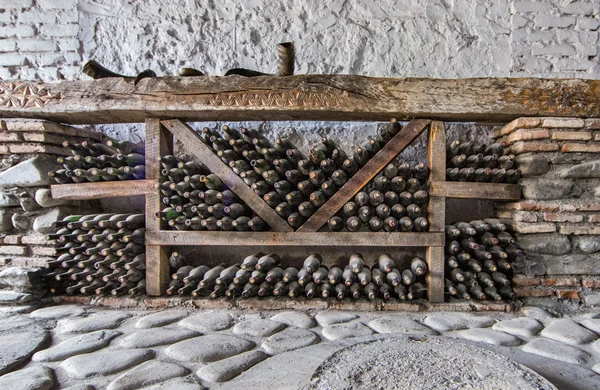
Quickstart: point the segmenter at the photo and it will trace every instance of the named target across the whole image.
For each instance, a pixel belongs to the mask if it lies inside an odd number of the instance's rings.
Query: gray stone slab
[[[92,314],[86,318],[65,319],[58,321],[58,328],[61,333],[85,333],[105,329],[112,329],[116,328],[125,320],[131,316],[129,314],[115,311],[110,311],[106,312],[101,312]]]
[[[169,310],[150,314],[138,320],[135,326],[137,328],[147,328],[158,327],[166,325],[180,320],[188,315],[188,312],[183,310]]]
[[[516,346],[521,344],[521,340],[512,335],[487,328],[475,328],[471,329],[465,329],[447,333],[445,336],[456,337],[475,342],[480,342],[488,344],[503,346]]]
[[[54,233],[57,229],[52,225],[57,221],[64,219],[67,216],[76,213],[76,209],[68,207],[60,206],[53,209],[47,209],[47,212],[38,216],[33,223],[33,228],[37,233],[47,234]]]
[[[354,319],[358,318],[358,315],[351,313],[335,311],[329,311],[325,312],[319,312],[315,317],[315,318],[319,324],[324,327],[330,325],[341,323],[348,322]]]
[[[596,373],[600,375],[600,363],[597,364],[592,367],[592,370]]]
[[[49,362],[63,360],[70,357],[81,354],[88,353],[98,350],[108,345],[110,341],[121,334],[121,332],[110,330],[101,330],[68,339],[48,349],[35,353],[32,358],[32,361],[37,362]]]
[[[179,342],[168,347],[165,351],[169,357],[179,361],[196,362],[208,363],[223,359],[236,355],[254,348],[255,343],[236,336],[220,334],[211,334],[209,335],[197,337]]]
[[[532,318],[526,317],[519,317],[498,322],[492,326],[492,329],[506,333],[516,336],[525,337],[531,337],[535,335],[543,328],[542,324],[538,321]]]
[[[73,305],[60,305],[58,306],[54,306],[42,308],[34,311],[29,314],[33,317],[43,319],[51,319],[56,320],[64,318],[77,317],[85,314],[85,310],[82,307]]]
[[[0,304],[21,304],[29,302],[36,298],[31,294],[23,292],[10,291],[0,291]]]
[[[174,328],[152,328],[148,329],[143,329],[133,333],[121,340],[121,345],[128,348],[146,348],[160,345],[171,344],[194,337],[200,336],[200,333],[190,329]]]
[[[197,376],[206,381],[213,382],[220,382],[227,381],[237,376],[244,371],[247,370],[258,363],[266,359],[268,355],[261,351],[251,351],[207,365],[199,369],[196,373]]]
[[[494,318],[459,314],[433,314],[426,317],[423,322],[429,327],[441,332],[464,329],[489,327],[495,324],[497,322]]]
[[[112,350],[110,351],[102,351],[71,357],[61,363],[60,366],[67,374],[70,378],[77,379],[85,379],[93,376],[114,374],[150,359],[154,358],[154,352],[151,350]]]
[[[59,167],[54,159],[46,155],[41,155],[24,161],[7,169],[0,173],[0,188],[21,187],[25,187],[44,186],[52,183],[48,175],[48,172]]]
[[[543,324],[547,324],[555,320],[555,316],[550,313],[544,309],[539,307],[533,306],[523,306],[520,311],[528,317],[535,319],[539,321]]]
[[[540,334],[545,337],[567,344],[574,345],[578,345],[588,343],[597,339],[598,337],[595,333],[583,327],[574,321],[569,319],[561,319],[553,322],[544,329]]]
[[[174,378],[185,376],[191,371],[186,368],[175,364],[155,360],[144,363],[120,375],[108,385],[107,390],[133,390],[141,387],[148,386]]]
[[[19,330],[19,328],[0,333],[0,375],[4,374],[27,361],[32,355],[44,345],[48,338],[48,332],[42,329],[35,327],[30,327]]]
[[[306,329],[315,327],[316,323],[314,319],[303,312],[297,311],[287,311],[278,314],[272,317],[271,316],[271,320],[283,323],[287,325]]]
[[[266,319],[253,319],[240,322],[233,327],[233,333],[241,335],[245,335],[257,337],[267,337],[273,335],[273,334],[282,330],[287,326],[282,323]]]
[[[207,388],[189,379],[175,379],[169,381],[163,382],[149,387],[145,387],[141,390],[203,390]]]
[[[595,351],[600,353],[600,340],[596,340],[593,344],[592,342],[592,347]]]
[[[585,364],[589,358],[589,354],[579,349],[557,342],[543,338],[536,338],[523,346],[522,350],[526,352],[552,359],[575,364]]]
[[[178,323],[181,326],[203,333],[228,329],[234,324],[234,318],[230,313],[224,312],[201,312],[201,313],[185,318]]]
[[[579,322],[585,327],[591,330],[597,334],[600,334],[600,319],[597,319],[589,318]]]
[[[42,329],[37,325],[36,321],[26,316],[20,315],[11,317],[0,320],[0,332],[16,329],[16,331],[21,331],[25,330],[24,328],[32,327]]]
[[[41,268],[11,267],[0,272],[0,288],[5,288],[30,289],[39,285],[41,281]]]
[[[261,347],[267,354],[274,355],[281,353],[305,347],[319,342],[320,338],[315,333],[305,329],[297,328],[289,328],[269,337],[262,343]]]
[[[10,315],[21,314],[27,314],[39,308],[39,304],[38,306],[35,302],[30,302],[30,304],[28,305],[12,306],[4,307],[0,307],[0,314]]]
[[[411,319],[407,318],[394,317],[392,318],[380,318],[369,321],[368,326],[378,333],[387,334],[395,333],[404,334],[433,335],[437,335],[437,332]]]
[[[374,333],[372,329],[359,322],[353,322],[349,323],[340,323],[327,326],[323,328],[322,332],[323,336],[330,340],[334,340],[346,338],[365,336],[371,335]]]
[[[52,370],[46,367],[38,366],[39,367],[26,368],[0,377],[0,389],[13,390],[50,390],[54,385],[54,379]]]
[[[81,385],[76,385],[65,388],[61,388],[61,390],[96,390],[96,387],[93,385],[87,384],[83,384]]]

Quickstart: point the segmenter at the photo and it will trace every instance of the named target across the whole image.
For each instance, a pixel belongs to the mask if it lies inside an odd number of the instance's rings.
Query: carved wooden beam
[[[456,121],[508,121],[525,116],[600,117],[600,80],[507,78],[451,79],[407,79],[377,78],[349,75],[300,75],[284,77],[268,76],[248,78],[239,76],[217,77],[167,77],[142,79],[136,87],[131,78],[113,78],[85,81],[67,81],[56,83],[14,82],[0,81],[0,117],[15,117],[45,119],[74,124],[142,122],[148,117],[163,118],[176,118],[187,121],[220,120],[389,120],[390,116],[404,119],[423,118]]]

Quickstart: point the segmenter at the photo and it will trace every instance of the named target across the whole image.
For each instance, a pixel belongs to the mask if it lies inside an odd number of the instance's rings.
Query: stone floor
[[[0,317],[0,389],[204,389],[296,389],[309,387],[314,373],[325,360],[336,352],[359,343],[385,338],[413,335],[420,337],[454,339],[489,350],[513,359],[539,373],[560,389],[600,389],[600,313],[589,313],[569,318],[556,318],[540,308],[526,307],[515,313],[414,313],[319,311],[312,312],[296,311],[257,312],[232,310],[214,311],[183,309],[169,309],[153,312],[138,310],[107,310],[87,306],[61,305],[32,310],[27,306],[2,310]]]

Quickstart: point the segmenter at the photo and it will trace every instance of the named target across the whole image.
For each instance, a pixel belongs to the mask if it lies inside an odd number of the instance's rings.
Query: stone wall
[[[519,246],[526,252],[523,261],[514,265],[516,272],[520,274],[515,280],[517,295],[526,301],[552,298],[590,305],[600,305],[600,119],[547,118],[520,118],[497,130],[495,134],[497,139],[510,143],[509,151],[517,155],[516,159],[523,174],[523,198],[520,202],[496,203],[496,215],[505,220],[516,234]]]

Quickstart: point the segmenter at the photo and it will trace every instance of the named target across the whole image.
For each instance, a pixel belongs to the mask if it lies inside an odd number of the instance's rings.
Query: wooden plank
[[[446,138],[444,122],[433,121],[430,126],[429,130],[428,145],[428,165],[430,169],[429,182],[445,179],[446,159]],[[426,251],[426,260],[429,270],[427,277],[428,293],[428,298],[430,302],[439,303],[444,301],[444,275],[445,269],[444,252],[444,248],[437,248],[429,247]],[[445,197],[430,197],[428,204],[428,219],[430,223],[429,232],[440,232],[445,241],[445,235],[444,231],[445,223]]]
[[[164,295],[168,287],[171,277],[169,266],[167,248],[159,245],[150,245],[146,244],[146,292],[148,296],[159,296]]]
[[[146,245],[207,246],[280,246],[284,247],[292,246],[327,247],[337,246],[344,247],[384,247],[391,246],[395,247],[404,246],[416,247],[435,246],[443,247],[444,243],[444,233],[412,232],[403,233],[365,232],[352,233],[348,232],[319,232],[309,233],[287,232],[221,232],[199,231],[173,231],[146,232]]]
[[[98,80],[66,81],[55,83],[45,83],[29,81],[0,81],[0,98],[9,103],[0,106],[0,117],[13,117],[47,119],[68,123],[102,123],[143,122],[146,117],[176,117],[187,121],[229,120],[388,120],[392,117],[403,118],[430,118],[453,121],[510,121],[520,117],[541,116],[600,117],[600,80],[513,78],[436,79],[416,78],[379,78],[351,75],[298,75],[285,77],[264,76],[248,78],[240,76],[214,77],[160,77],[143,79],[135,86],[133,78],[107,78]],[[20,94],[22,99],[9,99]]]
[[[158,119],[146,119],[146,125],[145,129],[146,133],[145,152],[146,178],[157,182],[160,176],[161,166],[157,158],[162,155],[168,155],[173,153],[173,135],[163,127]],[[153,296],[159,296],[165,294],[170,278],[170,273],[167,253],[165,248],[158,246],[154,246],[146,245],[146,290],[148,295]],[[158,231],[162,228],[163,222],[158,215],[162,207],[159,190],[147,193],[145,198],[146,232]]]
[[[164,120],[161,123],[172,132],[175,137],[189,147],[204,165],[220,178],[223,182],[227,186],[275,231],[293,231],[292,227],[284,220],[269,206],[225,164],[222,161],[201,139],[199,135],[186,124],[178,120]]]
[[[63,125],[56,123],[43,120],[13,119],[0,121],[0,129],[15,132],[34,132],[58,134],[62,136],[74,136],[88,138],[97,141],[101,141],[103,138],[103,133],[75,127]]]
[[[428,290],[428,300],[432,303],[439,303],[444,302],[444,247],[428,247],[426,250],[426,260],[429,270],[427,278]]]
[[[148,194],[155,191],[154,186],[157,180],[149,179],[135,180],[104,182],[64,184],[53,185],[50,187],[51,193],[53,199],[82,200],[141,195]]]
[[[500,200],[510,201],[513,200],[519,200],[521,197],[521,186],[516,184],[488,183],[468,182],[435,181],[430,183],[429,194],[433,197],[464,198]]]
[[[429,120],[412,120],[377,153],[345,184],[312,215],[301,227],[296,230],[299,232],[314,232],[318,230],[352,197],[358,192],[401,152],[405,148],[415,139],[421,134],[430,122]]]

